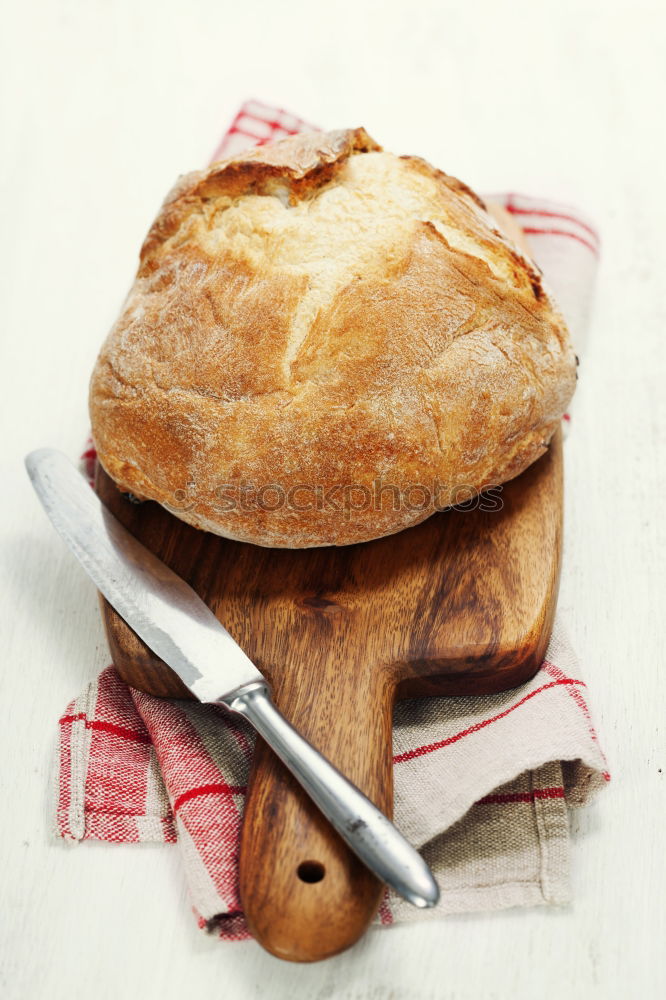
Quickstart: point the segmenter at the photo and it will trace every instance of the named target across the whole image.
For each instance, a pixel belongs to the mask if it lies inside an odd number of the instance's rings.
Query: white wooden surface
[[[450,998],[655,997],[664,993],[664,663],[666,376],[665,252],[663,194],[666,14],[660,2],[483,2],[289,2],[34,0],[5,7],[2,24],[2,267],[2,601],[1,738],[3,823],[0,827],[2,994],[9,998],[159,998],[207,996],[368,1000]],[[591,687],[592,702],[614,774],[612,786],[574,822],[573,904],[561,910],[513,911],[370,933],[354,950],[317,967],[292,967],[267,956],[253,943],[225,944],[201,934],[191,916],[175,847],[64,846],[51,840],[48,792],[57,718],[67,701],[108,661],[93,589],[64,550],[32,498],[21,464],[25,451],[48,442],[75,455],[86,431],[86,383],[97,349],[130,283],[140,241],[163,194],[179,172],[204,164],[238,103],[248,95],[275,102],[328,127],[363,124],[390,149],[420,153],[481,190],[508,188],[572,199],[597,218],[605,241],[593,336],[582,371],[575,430],[567,445],[566,563],[561,598]]]

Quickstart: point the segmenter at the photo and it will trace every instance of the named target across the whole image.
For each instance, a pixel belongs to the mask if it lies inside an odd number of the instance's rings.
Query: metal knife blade
[[[126,530],[101,502],[66,456],[53,449],[45,448],[32,452],[26,459],[26,467],[35,490],[53,525],[72,550],[101,593],[151,649],[173,669],[198,700],[213,703],[241,685],[264,679],[259,671],[194,590]]]

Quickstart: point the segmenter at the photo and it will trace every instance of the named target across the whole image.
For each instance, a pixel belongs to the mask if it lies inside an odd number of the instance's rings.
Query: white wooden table
[[[0,990],[6,998],[168,998],[205,996],[368,1000],[450,998],[657,997],[665,990],[664,675],[666,376],[665,250],[663,192],[666,15],[660,3],[389,2],[283,3],[34,0],[4,9],[2,44],[2,291],[2,671],[1,973]],[[162,196],[178,173],[205,163],[237,105],[249,95],[280,104],[325,127],[363,125],[390,150],[419,153],[482,191],[505,188],[566,198],[583,206],[600,224],[604,245],[592,341],[582,369],[575,430],[567,444],[566,558],[561,600],[591,688],[592,703],[614,777],[598,802],[574,819],[574,903],[560,910],[509,911],[370,933],[350,952],[315,967],[292,967],[265,955],[255,943],[226,944],[201,934],[190,914],[177,849],[170,847],[65,846],[52,839],[49,795],[57,718],[66,703],[108,660],[93,589],[53,534],[30,492],[22,467],[23,453],[47,442],[76,455],[87,428],[86,383],[98,349],[131,280],[141,239]]]

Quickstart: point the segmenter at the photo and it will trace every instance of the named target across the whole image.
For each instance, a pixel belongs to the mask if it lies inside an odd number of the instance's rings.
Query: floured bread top
[[[121,488],[162,503],[197,527],[263,545],[295,547],[363,541],[408,527],[438,510],[518,474],[543,452],[574,390],[575,364],[566,329],[533,264],[496,227],[481,201],[464,185],[418,159],[385,153],[361,130],[299,135],[184,177],[169,195],[145,242],[137,278],[120,317],[103,346],[92,378],[90,399],[93,433],[101,462]]]

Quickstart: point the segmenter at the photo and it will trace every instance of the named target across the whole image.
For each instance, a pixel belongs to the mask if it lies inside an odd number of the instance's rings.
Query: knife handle
[[[259,681],[241,687],[221,700],[228,708],[246,718],[277,755],[351,849],[374,874],[415,906],[423,908],[435,905],[439,897],[439,890],[432,874],[424,860],[383,813],[351,782],[305,739],[298,732],[274,706],[268,683]],[[313,871],[309,874],[314,882],[317,872]]]

